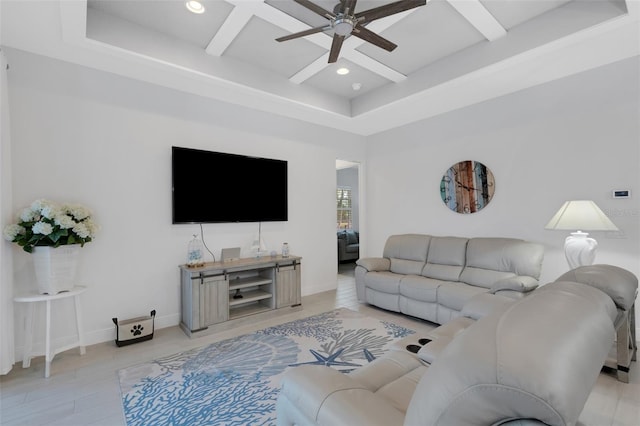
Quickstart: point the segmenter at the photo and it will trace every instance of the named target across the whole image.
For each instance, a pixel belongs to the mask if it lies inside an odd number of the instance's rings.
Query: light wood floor
[[[92,425],[124,426],[117,371],[126,367],[264,328],[341,307],[359,311],[371,316],[392,321],[420,332],[431,330],[434,324],[391,313],[358,303],[355,296],[355,289],[352,271],[348,266],[340,265],[337,290],[303,297],[303,309],[280,312],[262,321],[258,321],[198,338],[189,338],[177,327],[156,330],[153,340],[146,342],[118,348],[113,341],[89,346],[85,355],[80,356],[76,348],[57,355],[51,365],[51,376],[47,379],[43,378],[44,366],[43,357],[33,358],[30,368],[24,369],[17,363],[8,375],[0,376],[0,425],[6,426],[21,425],[59,425],[63,426]],[[631,383],[625,384],[618,381],[610,374],[602,373],[580,417],[581,422],[589,426],[640,426],[640,367],[634,362],[631,373]]]

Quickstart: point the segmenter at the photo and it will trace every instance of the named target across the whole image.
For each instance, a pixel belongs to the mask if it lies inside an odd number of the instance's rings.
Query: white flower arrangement
[[[35,246],[45,246],[58,247],[64,245],[78,244],[82,246],[86,243],[91,241],[99,228],[91,218],[91,211],[84,206],[68,204],[60,204],[44,199],[35,200],[29,207],[23,209],[19,215],[18,223],[9,225],[4,228],[4,236],[6,240],[17,243],[27,252],[32,253]]]

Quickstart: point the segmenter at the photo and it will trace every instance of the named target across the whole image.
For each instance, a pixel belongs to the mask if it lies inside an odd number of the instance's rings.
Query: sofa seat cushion
[[[376,272],[370,272],[365,277],[365,285],[367,289],[369,289],[384,293],[395,294],[399,294],[400,292],[399,288],[400,282],[404,275],[386,271],[380,271]]]
[[[442,282],[438,289],[438,304],[444,307],[458,311],[462,311],[463,307],[467,301],[477,295],[489,291],[485,288],[458,282]]]
[[[469,266],[465,267],[460,276],[460,280],[471,285],[482,287],[489,290],[495,282],[517,277],[517,275],[511,272],[505,272]]]
[[[405,296],[410,299],[427,302],[437,302],[437,292],[438,288],[442,283],[442,281],[414,275],[407,275],[401,279],[399,290],[401,295]]]
[[[359,251],[359,244],[350,244],[345,247],[345,251],[348,253],[358,253]]]

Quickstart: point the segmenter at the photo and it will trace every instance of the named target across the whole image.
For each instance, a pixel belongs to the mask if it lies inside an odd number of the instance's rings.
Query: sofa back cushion
[[[490,288],[492,284],[499,280],[516,276],[529,276],[539,280],[543,260],[544,250],[543,245],[517,239],[505,238],[471,238],[467,244],[466,259],[466,264],[460,276],[460,281],[473,285]]]
[[[422,271],[422,275],[426,277],[431,278],[448,281],[458,281],[464,266],[468,239],[457,237],[433,237],[432,235],[427,257],[427,262]]]
[[[476,424],[481,425],[498,425],[508,420],[523,419],[537,419],[548,425],[567,425],[576,423],[611,347],[615,333],[608,311],[615,310],[611,298],[585,285],[569,285],[560,282],[548,284],[548,290],[534,293],[510,305],[505,311],[493,313],[479,320],[460,333],[449,343],[420,380],[407,411],[405,424],[426,426]]]
[[[359,242],[359,237],[358,232],[357,232],[353,230],[346,230],[346,239],[347,245],[356,244],[360,243]]]
[[[383,257],[390,259],[390,270],[395,273],[420,275],[426,262],[431,237],[427,235],[414,234],[391,235],[387,240],[383,252]]]

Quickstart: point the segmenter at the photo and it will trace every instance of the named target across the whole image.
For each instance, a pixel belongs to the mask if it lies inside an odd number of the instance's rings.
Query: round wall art
[[[495,188],[495,182],[493,174],[490,169],[480,162],[468,160],[459,162],[450,167],[443,175],[440,186],[441,198],[448,208],[458,213],[467,214],[478,212],[486,206],[491,200],[493,196]]]

